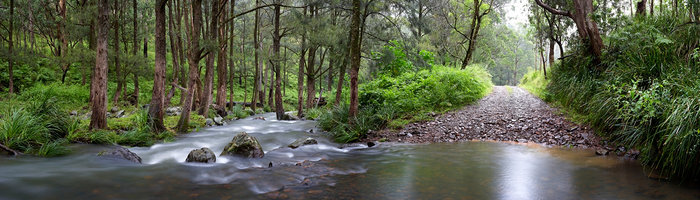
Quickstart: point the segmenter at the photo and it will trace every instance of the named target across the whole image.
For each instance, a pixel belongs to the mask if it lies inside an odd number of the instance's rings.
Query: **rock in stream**
[[[245,132],[242,132],[233,137],[233,138],[225,147],[223,151],[220,156],[230,155],[228,156],[240,156],[250,158],[261,158],[265,155],[261,145],[255,137],[249,135]]]

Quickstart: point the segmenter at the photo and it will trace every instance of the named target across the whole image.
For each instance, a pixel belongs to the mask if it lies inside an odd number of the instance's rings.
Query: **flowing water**
[[[647,178],[637,162],[611,157],[599,157],[589,150],[574,150],[489,142],[471,142],[452,144],[381,144],[370,148],[365,145],[353,145],[341,148],[316,129],[314,121],[276,121],[273,114],[265,114],[266,121],[249,118],[236,121],[227,126],[207,128],[198,132],[185,135],[174,142],[130,149],[142,157],[143,166],[119,160],[100,158],[95,155],[110,147],[93,145],[72,145],[74,154],[56,158],[0,158],[0,199],[266,199],[271,198],[288,199],[700,199],[700,191],[695,184],[654,181]],[[190,150],[208,146],[218,155],[233,136],[242,130],[258,138],[265,152],[265,157],[260,159],[243,159],[231,157],[218,157],[215,164],[192,164],[183,162]],[[315,137],[320,144],[291,149],[285,146],[303,137]]]

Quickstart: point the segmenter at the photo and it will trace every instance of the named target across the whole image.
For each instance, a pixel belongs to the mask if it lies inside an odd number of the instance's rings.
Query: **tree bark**
[[[225,21],[226,19],[223,11],[218,11],[218,17],[215,23],[220,23],[218,28],[219,42],[218,49],[219,51],[217,59],[217,74],[218,80],[216,102],[218,109],[226,110],[226,89],[228,78],[227,80],[228,68],[226,56],[227,51],[226,38],[226,25]],[[218,0],[214,2],[219,2],[217,6],[219,10],[220,9],[224,9],[225,0]]]
[[[115,67],[115,71],[117,79],[117,88],[114,95],[113,100],[113,104],[117,104],[121,95],[123,87],[123,83],[122,79],[124,79],[122,74],[120,59],[120,48],[119,43],[120,35],[119,37],[120,25],[119,21],[121,18],[121,9],[119,9],[119,0],[114,0],[114,9],[120,10],[114,13],[120,13],[113,18],[114,36],[114,41],[115,57],[114,61]]]
[[[173,10],[173,0],[172,0],[167,3],[168,9],[168,37],[170,42],[171,52],[171,57],[173,65],[173,80],[171,83],[171,88],[166,97],[164,103],[163,108],[167,108],[171,105],[171,100],[177,90],[176,89],[179,79],[180,74],[185,74],[181,69],[179,59],[178,48],[174,31],[174,18],[172,10]],[[137,41],[136,37],[134,37],[134,41]],[[136,45],[133,46],[136,48]],[[137,49],[134,50],[137,51]]]
[[[14,63],[13,61],[14,57],[13,48],[14,42],[13,38],[14,38],[13,34],[14,24],[14,0],[10,0],[10,17],[9,38],[9,52],[10,56],[8,58],[8,62],[9,84],[9,94],[13,94],[14,92],[14,84],[13,67]]]
[[[157,133],[165,130],[163,123],[163,119],[164,111],[163,113],[166,67],[166,43],[165,36],[165,12],[166,0],[157,0],[155,7],[155,48],[154,84],[153,85],[152,97],[149,108],[148,117],[152,130]]]
[[[107,126],[106,118],[107,104],[106,105],[107,98],[106,93],[107,89],[108,53],[107,40],[109,13],[109,6],[107,0],[99,0],[98,6],[97,47],[95,67],[91,82],[91,92],[93,97],[91,102],[92,108],[91,107],[92,113],[89,127],[90,130],[101,129],[105,129]]]
[[[216,56],[218,51],[210,51],[207,56],[206,62],[206,66],[204,87],[200,97],[200,102],[201,106],[199,110],[199,114],[206,117],[209,110],[209,107],[212,101],[213,86],[214,70],[214,64]],[[209,21],[209,36],[212,41],[218,41],[218,26],[217,13],[219,13],[218,8],[218,0],[214,0],[211,4],[211,15]]]
[[[67,22],[66,13],[66,0],[59,0],[58,8],[59,14],[61,17],[61,22],[59,22],[58,27],[58,33],[59,39],[61,42],[60,50],[59,50],[61,58],[61,67],[63,74],[61,80],[62,83],[65,83],[65,79],[70,66],[70,65],[66,63],[66,60],[68,44],[66,36],[66,30],[65,32]]]
[[[306,66],[306,83],[307,89],[306,108],[308,109],[312,108],[312,103],[315,97],[315,71],[316,73],[315,66],[314,67],[315,63],[316,52],[318,47],[317,46],[313,46],[309,48],[308,55],[308,62]]]
[[[259,39],[259,35],[260,17],[259,10],[255,9],[255,22],[253,34],[254,38],[254,55],[255,69],[252,100],[251,101],[251,109],[255,112],[257,108],[257,99],[260,94],[262,90],[260,85],[261,77],[259,57],[260,44]],[[260,0],[255,0],[256,7],[260,5]]]
[[[361,3],[360,0],[353,0],[353,6],[352,11],[353,13],[351,18],[350,35],[351,38],[350,43],[350,57],[351,61],[350,80],[350,88],[351,92],[350,97],[350,106],[348,114],[349,118],[348,122],[351,126],[358,113],[359,102],[358,97],[358,76],[360,64],[360,53],[361,46],[360,35],[360,7]]]
[[[274,27],[273,38],[274,63],[275,79],[275,110],[277,119],[279,120],[283,119],[284,115],[284,111],[282,99],[281,86],[281,82],[282,78],[280,70],[281,69],[280,62],[280,42],[281,38],[279,31],[281,10],[279,5],[276,5],[274,9],[275,9]]]
[[[187,133],[189,126],[189,117],[192,106],[197,80],[199,79],[199,64],[201,52],[202,51],[199,46],[199,40],[202,23],[202,13],[201,6],[202,0],[192,0],[192,29],[190,30],[188,50],[189,69],[188,86],[187,95],[178,124],[178,133]]]
[[[300,54],[298,71],[297,78],[298,89],[297,93],[298,97],[297,106],[297,115],[299,118],[303,117],[303,110],[304,106],[303,95],[304,89],[303,89],[305,65],[306,61],[305,62],[306,46],[306,32],[304,29],[302,33],[301,44],[301,49]],[[306,15],[307,11],[307,8],[304,8],[303,15]]]

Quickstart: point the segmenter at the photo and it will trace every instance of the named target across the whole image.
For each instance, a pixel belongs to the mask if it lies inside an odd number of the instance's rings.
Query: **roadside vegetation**
[[[591,56],[584,56],[582,45],[571,50],[572,56],[566,58],[552,68],[548,81],[541,78],[541,73],[532,72],[523,77],[521,86],[541,98],[551,101],[569,111],[582,116],[585,121],[597,129],[597,132],[615,142],[624,146],[641,150],[641,160],[643,164],[667,177],[698,177],[700,171],[700,103],[700,26],[687,23],[683,19],[667,14],[655,17],[637,18],[610,34],[605,43],[611,45],[603,53],[598,65]]]
[[[431,64],[432,53],[422,50],[423,60],[430,65],[424,68],[416,66],[407,59],[400,44],[385,47],[390,50],[391,55],[374,53],[382,63],[376,63],[381,66],[378,77],[360,85],[359,98],[360,106],[358,115],[353,121],[349,121],[348,108],[346,104],[334,107],[319,115],[320,127],[331,132],[337,142],[347,143],[363,138],[368,132],[389,128],[398,129],[411,122],[431,120],[437,114],[460,108],[481,98],[490,92],[492,86],[490,74],[482,67],[478,65],[471,65],[462,70],[455,67],[449,67]],[[382,59],[388,57],[393,59]]]

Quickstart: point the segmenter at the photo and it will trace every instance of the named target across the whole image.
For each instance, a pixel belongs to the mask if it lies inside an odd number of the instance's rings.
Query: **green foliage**
[[[54,127],[53,125],[45,121],[22,108],[17,108],[2,113],[2,117],[0,119],[0,143],[2,143],[8,147],[22,152],[35,154],[42,156],[55,156],[67,153],[68,151],[59,144],[63,143],[52,136],[50,129]]]
[[[545,79],[544,75],[541,71],[535,70],[531,70],[527,73],[526,73],[520,81],[519,87],[523,88],[541,99],[546,101],[550,101],[550,95],[546,89],[547,85],[549,84],[549,80]]]
[[[372,81],[360,85],[360,91],[359,95],[360,107],[359,113],[350,126],[348,124],[348,109],[347,105],[336,107],[320,115],[319,122],[320,127],[333,133],[337,142],[350,142],[360,139],[371,130],[377,130],[388,126],[392,128],[399,128],[411,122],[430,119],[426,113],[433,112],[441,112],[461,107],[482,98],[489,92],[491,87],[490,76],[486,70],[478,66],[471,66],[464,70],[440,66],[434,66],[432,71],[426,70],[415,72],[407,72],[395,77],[383,75]],[[307,116],[315,116],[316,110],[312,109],[307,112]]]
[[[655,18],[641,19],[612,33],[609,39],[611,46],[604,52],[600,66],[593,66],[590,58],[575,52],[573,58],[566,59],[551,70],[551,83],[547,88],[551,93],[552,99],[566,108],[585,115],[586,121],[595,127],[606,136],[625,145],[640,149],[642,153],[642,162],[664,175],[679,177],[696,177],[700,175],[700,146],[696,145],[700,143],[700,77],[697,58],[692,56],[700,41],[700,26],[680,26],[681,20],[666,15]],[[575,47],[576,52],[583,52],[583,47]],[[597,68],[606,68],[602,73]]]
[[[413,64],[408,60],[404,51],[404,44],[398,41],[392,40],[389,45],[384,46],[381,52],[373,52],[372,55],[373,59],[378,60],[377,66],[382,74],[386,74],[392,77],[398,76],[405,72],[413,70]]]
[[[22,92],[17,98],[18,100],[28,102],[34,102],[36,101],[41,102],[50,100],[52,105],[59,108],[70,109],[74,110],[83,107],[89,98],[90,94],[89,88],[85,86],[75,85],[66,85],[55,82],[47,85],[41,84],[36,84]]]

